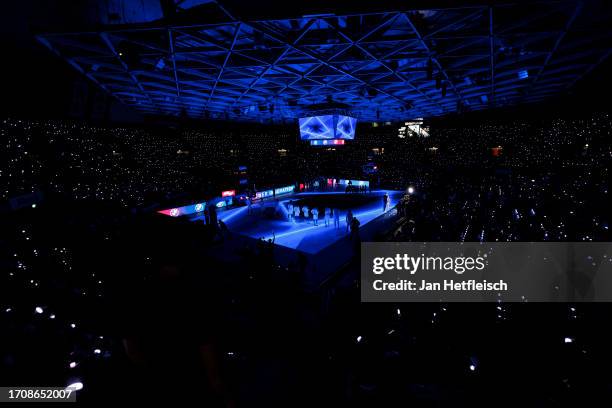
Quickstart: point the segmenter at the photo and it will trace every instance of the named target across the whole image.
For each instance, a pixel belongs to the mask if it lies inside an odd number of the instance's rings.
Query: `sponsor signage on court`
[[[157,211],[158,213],[174,217],[193,214],[198,212],[202,212],[205,208],[207,202],[198,203],[185,206],[172,208],[163,210]]]
[[[294,185],[290,185],[292,186],[289,186],[278,188],[275,189],[275,194],[278,195],[293,193],[294,191],[295,186]]]
[[[261,199],[271,197],[275,195],[277,196],[287,194],[293,193],[296,186],[292,185],[290,186],[280,187],[273,190],[274,189],[265,190],[256,192],[255,196],[257,200],[258,199]]]

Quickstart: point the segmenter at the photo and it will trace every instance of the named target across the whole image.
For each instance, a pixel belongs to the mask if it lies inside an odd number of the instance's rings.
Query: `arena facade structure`
[[[602,1],[571,1],[515,1],[485,4],[458,2],[436,9],[392,9],[382,12],[348,12],[345,7],[332,14],[304,15],[280,19],[244,19],[225,12],[214,23],[186,24],[163,19],[140,24],[107,25],[96,31],[38,34],[37,40],[103,89],[125,104],[148,115],[257,121],[293,120],[305,115],[310,105],[328,103],[344,103],[360,121],[395,121],[542,101],[566,92],[610,55],[609,10]]]

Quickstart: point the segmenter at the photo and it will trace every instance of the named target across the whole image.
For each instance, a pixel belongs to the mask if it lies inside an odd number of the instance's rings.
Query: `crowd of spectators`
[[[305,290],[302,284],[309,263],[304,255],[288,266],[277,261],[274,242],[262,241],[239,246],[239,237],[221,241],[204,225],[151,215],[134,215],[129,209],[147,204],[152,194],[214,189],[231,182],[236,165],[247,165],[250,180],[260,185],[270,179],[312,180],[323,175],[367,177],[377,185],[407,190],[399,209],[396,228],[380,239],[402,241],[609,241],[610,117],[603,114],[583,120],[526,121],[459,128],[431,127],[430,138],[396,138],[391,127],[375,131],[363,129],[363,139],[332,150],[302,145],[293,134],[276,130],[269,136],[259,130],[229,135],[190,129],[159,130],[96,126],[70,122],[3,119],[0,130],[5,146],[0,171],[2,200],[43,191],[47,198],[34,207],[1,211],[0,296],[0,377],[2,384],[80,386],[80,399],[117,401],[110,390],[138,399],[171,398],[173,390],[184,389],[183,397],[230,406],[346,404],[370,406],[398,399],[415,405],[496,404],[502,394],[510,406],[521,403],[516,387],[533,392],[536,403],[558,405],[585,395],[605,396],[609,382],[595,373],[604,372],[612,361],[609,333],[601,331],[610,315],[606,305],[531,305],[527,304],[435,305],[360,304],[358,286],[342,278],[358,269],[358,262],[343,266],[333,289]],[[222,262],[206,254],[227,252],[229,246],[241,248]],[[364,162],[375,162],[379,171],[368,176],[359,173]],[[171,391],[142,395],[153,383],[159,391],[165,383]],[[503,147],[494,155],[491,147]]]

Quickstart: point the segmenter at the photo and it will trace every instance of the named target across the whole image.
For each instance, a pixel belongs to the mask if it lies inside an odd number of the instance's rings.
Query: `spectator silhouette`
[[[183,401],[195,402],[212,407],[234,406],[222,379],[215,340],[217,317],[214,312],[217,303],[213,297],[214,290],[197,284],[188,273],[189,265],[177,244],[165,251],[156,251],[157,257],[149,267],[146,279],[135,279],[126,289],[118,316],[120,321],[122,342],[129,361],[130,376],[125,386],[127,397],[139,401],[162,403]]]

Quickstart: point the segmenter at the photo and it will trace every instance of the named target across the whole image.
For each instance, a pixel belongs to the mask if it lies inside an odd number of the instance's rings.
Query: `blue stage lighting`
[[[88,31],[36,35],[38,41],[125,104],[146,115],[176,116],[183,115],[198,119],[225,119],[249,122],[275,122],[279,120],[342,114],[338,112],[313,111],[312,106],[341,102],[352,116],[367,122],[403,122],[414,117],[436,117],[463,110],[473,100],[470,111],[537,101],[565,90],[606,60],[608,47],[583,46],[609,35],[606,24],[595,24],[583,33],[584,39],[563,44],[564,69],[546,70],[548,80],[535,82],[530,92],[517,92],[530,77],[556,61],[559,41],[538,42],[537,49],[550,57],[530,60],[528,67],[525,62],[542,33],[556,30],[555,24],[539,14],[538,6],[528,7],[522,2],[511,5],[491,3],[490,12],[497,19],[524,20],[524,24],[509,26],[502,39],[494,40],[486,49],[494,52],[493,58],[476,58],[464,50],[470,46],[468,38],[457,36],[455,41],[442,41],[433,46],[427,40],[427,33],[453,31],[448,27],[461,27],[467,32],[480,32],[482,19],[466,19],[462,9],[467,13],[470,7],[428,8],[415,14],[381,9],[374,13],[303,16],[278,20],[228,20],[210,25],[203,23],[191,25],[188,31],[199,32],[212,44],[225,44],[229,33],[234,33],[235,47],[229,47],[219,73],[202,75],[200,64],[219,60],[219,47],[201,46],[179,21],[168,21],[163,31],[165,36],[172,38],[172,52],[159,55],[145,51],[159,49],[159,26],[130,25],[136,21],[153,22],[161,12],[159,7],[127,14],[119,37],[110,25],[96,33],[97,43],[92,46],[92,33]],[[325,122],[312,121],[311,127],[303,129],[302,139],[309,140],[314,132],[319,139],[342,138],[334,134],[337,123]],[[122,71],[139,72],[130,78],[129,93],[123,75],[103,75],[100,70],[119,65]],[[341,43],[359,44],[359,34],[369,43],[364,53],[350,46],[348,51],[335,50]],[[552,14],[566,12],[564,2],[544,0]],[[287,48],[276,58],[268,58],[271,48]],[[392,51],[389,44],[402,44],[402,53]],[[487,89],[488,99],[478,103],[482,89]],[[196,95],[199,88],[209,90],[205,97]],[[351,22],[358,21],[359,31]],[[191,3],[210,0],[187,0]],[[507,38],[512,38],[511,44],[505,44]],[[392,29],[384,29],[392,21]],[[394,58],[380,58],[386,54]]]

